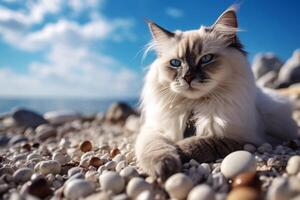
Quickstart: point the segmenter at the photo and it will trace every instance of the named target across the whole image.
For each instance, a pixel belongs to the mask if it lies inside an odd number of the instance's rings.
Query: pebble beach
[[[266,199],[271,200],[300,199],[300,139],[286,142],[276,147],[266,143],[258,147],[248,144],[244,144],[244,149],[230,154],[223,159],[216,160],[212,163],[199,163],[193,159],[183,165],[182,172],[173,175],[164,182],[150,177],[139,168],[133,150],[135,138],[140,128],[138,112],[123,103],[115,103],[104,113],[88,116],[83,116],[77,113],[58,111],[46,113],[42,116],[30,110],[20,109],[1,117],[0,126],[0,142],[1,146],[0,157],[0,191],[1,199],[8,200],[39,199],[80,199],[97,200],[101,199],[124,200],[130,199],[145,200],[181,199],[194,200],[253,200]],[[295,107],[294,116],[299,123],[300,110]]]

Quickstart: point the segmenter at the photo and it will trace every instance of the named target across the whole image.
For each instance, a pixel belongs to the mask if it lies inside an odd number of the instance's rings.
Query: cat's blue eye
[[[170,61],[170,65],[175,68],[177,68],[181,66],[181,61],[177,59],[171,59]]]
[[[212,61],[214,57],[214,55],[212,54],[208,54],[204,55],[201,59],[201,64],[206,64]]]

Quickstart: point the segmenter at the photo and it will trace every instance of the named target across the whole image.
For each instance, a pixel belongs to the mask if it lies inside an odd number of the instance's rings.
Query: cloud
[[[142,82],[139,74],[128,67],[123,65],[115,58],[107,54],[102,51],[98,52],[93,52],[93,45],[101,46],[105,42],[110,42],[135,41],[135,36],[132,30],[134,24],[134,20],[129,18],[107,18],[95,9],[103,5],[103,0],[72,0],[68,1],[58,0],[41,0],[39,1],[33,1],[23,8],[19,10],[13,10],[0,6],[0,34],[3,40],[15,48],[21,49],[25,51],[32,51],[39,52],[44,56],[38,61],[33,61],[28,65],[25,73],[20,73],[8,67],[4,67],[0,68],[0,84],[10,86],[1,89],[0,95],[19,96],[54,96],[87,97],[106,97],[137,96]],[[82,22],[67,16],[73,13],[63,13],[64,6],[68,6],[72,11],[77,13],[80,17],[83,10],[87,13],[92,13],[89,20]],[[44,21],[47,15],[56,15],[57,19],[49,23]]]
[[[168,7],[165,12],[166,12],[167,15],[173,18],[179,18],[183,17],[184,14],[183,11],[177,8],[172,7]]]

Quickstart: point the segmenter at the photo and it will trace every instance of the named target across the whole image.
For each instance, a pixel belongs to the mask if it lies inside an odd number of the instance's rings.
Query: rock
[[[65,111],[61,110],[59,111],[53,111],[47,112],[44,114],[44,118],[47,120],[52,124],[58,125],[61,124],[68,122],[73,121],[80,118],[81,117],[80,114],[77,113],[73,111]]]
[[[51,190],[49,185],[46,179],[42,177],[38,177],[34,179],[33,179],[29,185],[28,188],[28,193],[39,198],[43,199],[52,194],[52,190]]]
[[[31,177],[33,173],[33,170],[29,168],[22,168],[18,169],[18,170],[14,172],[13,177],[15,182],[18,183],[24,183],[29,180],[30,180]]]
[[[128,182],[131,178],[136,177],[140,176],[139,175],[137,171],[134,167],[130,166],[128,166],[126,167],[120,171],[120,176],[122,176],[124,178],[125,182]]]
[[[152,191],[145,191],[141,192],[137,197],[136,200],[154,200],[155,198],[155,196]]]
[[[125,103],[119,102],[111,105],[108,109],[105,115],[105,120],[110,123],[115,124],[121,124],[123,125],[128,117],[131,115],[136,115],[136,111],[134,110],[128,105]]]
[[[272,53],[265,53],[263,54],[259,54],[255,56],[252,66],[252,69],[256,80],[263,76],[265,74],[271,71],[273,71],[278,72],[283,64],[283,62],[279,60],[279,59],[277,56]]]
[[[63,192],[66,198],[69,199],[74,200],[82,198],[87,196],[93,193],[94,191],[94,187],[90,182],[80,179],[76,179],[69,182],[65,185],[64,192]]]
[[[119,172],[127,166],[127,162],[128,161],[124,160],[122,161],[121,161],[116,165],[115,169],[118,173]]]
[[[134,115],[130,115],[127,119],[125,125],[125,129],[127,129],[129,131],[134,132],[139,131],[140,127],[140,118],[138,116]]]
[[[250,144],[245,144],[243,148],[244,150],[250,152],[250,153],[254,153],[256,151],[256,147],[254,145]]]
[[[61,165],[58,161],[54,160],[50,160],[46,161],[42,161],[37,164],[39,166],[37,167],[39,172],[45,175],[50,174],[56,174],[60,173],[61,169]]]
[[[295,50],[291,58],[287,60],[287,61],[282,67],[279,72],[278,77],[277,83],[278,88],[282,88],[287,87],[295,83],[299,83],[300,81],[300,49],[296,49],[298,50]]]
[[[111,191],[115,194],[117,194],[121,192],[124,188],[125,186],[125,182],[123,178],[117,173],[115,172],[109,171],[105,173],[101,175],[100,175],[99,179],[100,185],[102,190],[107,191]]]
[[[254,156],[250,153],[246,151],[236,151],[230,154],[225,157],[221,164],[221,171],[226,178],[232,178],[244,172],[256,172],[256,161]]]
[[[250,187],[260,189],[261,183],[260,185],[260,181],[256,173],[252,172],[248,172],[240,174],[233,179],[232,186],[233,188],[240,187]]]
[[[36,138],[42,141],[44,141],[49,138],[52,137],[56,137],[57,133],[56,129],[53,127],[47,124],[44,124],[40,125],[35,129],[36,133]]]
[[[18,109],[14,111],[13,110],[12,117],[18,126],[27,127],[25,128],[30,127],[34,128],[42,124],[44,124],[48,123],[42,116],[32,111],[24,109]]]
[[[273,88],[277,87],[276,84],[277,86],[276,80],[277,82],[278,72],[276,71],[270,71],[268,72],[259,78],[256,82],[258,86],[263,87]]]
[[[28,140],[28,138],[24,136],[20,135],[16,135],[12,137],[12,139],[11,137],[9,141],[9,145],[14,145],[18,143],[25,142],[29,141]]]
[[[83,141],[80,145],[80,147],[79,147],[82,152],[87,152],[91,151],[93,147],[91,142],[87,140],[85,141]]]
[[[267,193],[266,199],[269,200],[287,200],[291,199],[291,196],[289,186],[288,178],[286,177],[278,177],[273,180],[272,184],[268,190]]]
[[[67,163],[71,160],[70,156],[68,154],[64,154],[59,152],[55,152],[52,156],[52,160],[54,160],[58,161],[61,165],[63,165]]]
[[[187,200],[215,200],[215,194],[213,190],[209,185],[205,184],[200,184],[192,189],[188,195]]]
[[[288,161],[287,165],[286,170],[289,175],[295,175],[299,173],[300,171],[300,156],[296,155],[297,156],[292,156]]]
[[[257,200],[261,200],[262,198],[260,194],[256,189],[249,187],[240,187],[231,191],[228,195],[227,200]]]
[[[152,186],[148,183],[142,178],[137,177],[133,177],[128,183],[127,188],[126,186],[126,191],[129,197],[132,197],[130,198],[135,199],[141,192],[146,191],[150,191],[152,190]]]
[[[192,188],[193,187],[193,183],[191,179],[189,177],[182,173],[177,173],[168,178],[165,184],[165,188],[168,193],[171,197],[171,198],[178,199],[185,199]]]
[[[113,158],[118,154],[120,154],[120,150],[117,148],[115,148],[111,150],[110,153],[110,157]]]
[[[89,160],[89,166],[93,166],[97,168],[104,164],[104,163],[100,158],[96,157],[91,157]]]
[[[10,139],[10,137],[9,137],[5,134],[0,134],[0,147],[5,146],[7,145]]]
[[[268,143],[265,143],[263,144],[257,148],[257,151],[261,153],[268,153],[272,152],[272,145]]]

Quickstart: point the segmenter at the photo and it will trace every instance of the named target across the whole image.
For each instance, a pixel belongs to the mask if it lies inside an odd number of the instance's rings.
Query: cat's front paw
[[[180,157],[175,150],[170,152],[168,151],[162,151],[160,152],[153,152],[149,155],[144,157],[144,158],[139,161],[140,165],[144,171],[148,173],[149,175],[154,177],[159,178],[163,181],[164,181],[170,176],[175,173],[180,171],[181,169],[181,162]]]

